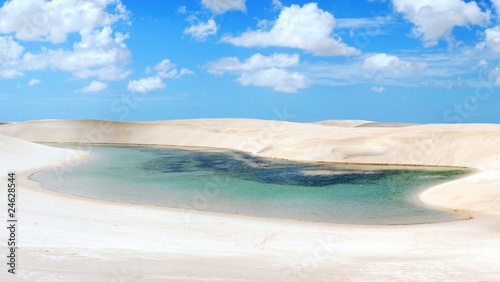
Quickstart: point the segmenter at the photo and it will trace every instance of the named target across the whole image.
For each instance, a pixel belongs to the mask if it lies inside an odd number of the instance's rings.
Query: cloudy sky
[[[235,117],[290,120],[303,122],[332,119],[359,119],[381,121],[430,123],[485,122],[500,122],[500,59],[500,0],[482,1],[442,0],[347,0],[343,1],[229,0],[156,1],[108,0],[12,0],[0,2],[0,121],[18,121],[34,119],[77,119],[146,120],[224,117]]]

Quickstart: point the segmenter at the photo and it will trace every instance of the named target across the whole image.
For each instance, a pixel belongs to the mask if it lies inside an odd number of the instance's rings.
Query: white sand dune
[[[500,250],[500,125],[481,124],[467,125],[418,125],[406,127],[352,127],[241,119],[201,119],[197,120],[160,121],[140,123],[97,121],[37,121],[0,125],[0,173],[4,184],[7,171],[19,171],[19,214],[19,273],[15,279],[3,272],[0,281],[90,281],[127,281],[132,280],[175,281],[254,281],[411,280],[493,280],[499,278]],[[74,162],[88,156],[84,153],[53,148],[24,141],[19,139],[39,142],[111,143],[198,146],[238,149],[263,156],[297,160],[384,164],[455,166],[475,168],[477,172],[464,178],[428,189],[421,196],[422,202],[439,208],[469,210],[475,219],[466,221],[410,226],[363,226],[323,224],[236,216],[104,202],[65,195],[39,188],[38,183],[26,179],[30,172],[48,166]],[[0,232],[0,241],[7,242],[6,232]],[[6,206],[6,197],[1,197],[0,205]],[[0,218],[5,222],[5,212]]]
[[[364,124],[369,123],[373,123],[372,121],[360,120],[325,120],[323,121],[313,122],[313,124],[318,124],[327,126],[344,127],[355,127]]]
[[[484,124],[440,125],[422,125],[398,128],[372,127],[334,127],[315,124],[243,119],[199,119],[193,120],[158,121],[150,122],[115,122],[90,120],[84,121],[39,121],[7,124],[0,126],[0,133],[18,138],[35,142],[113,143],[198,146],[238,149],[263,156],[297,160],[360,163],[454,166],[488,169],[500,168],[500,125]]]

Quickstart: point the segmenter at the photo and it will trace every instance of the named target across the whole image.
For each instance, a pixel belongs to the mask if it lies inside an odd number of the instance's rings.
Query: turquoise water
[[[37,173],[31,178],[43,182],[47,189],[99,199],[234,214],[324,222],[364,224],[406,224],[447,221],[464,218],[464,215],[433,210],[421,205],[416,196],[422,188],[462,176],[467,172],[459,169],[400,168],[336,165],[293,162],[255,157],[242,152],[216,149],[205,149],[162,147],[116,146],[88,146],[88,150],[92,153],[93,157],[69,169],[54,169]]]

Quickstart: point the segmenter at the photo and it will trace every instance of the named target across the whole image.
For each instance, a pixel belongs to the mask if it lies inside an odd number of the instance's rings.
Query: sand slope
[[[115,122],[90,120],[84,121],[38,121],[0,125],[0,133],[26,140],[37,142],[119,143],[168,145],[201,146],[237,149],[264,156],[298,160],[363,163],[456,166],[483,169],[491,169],[500,168],[500,125],[484,124],[440,125],[423,125],[393,128],[379,127],[338,127],[315,124],[243,119],[200,119],[148,122]]]
[[[40,121],[0,125],[0,182],[5,183],[6,171],[18,171],[20,228],[18,235],[21,245],[18,254],[20,258],[19,275],[14,278],[0,272],[0,281],[281,281],[361,281],[414,280],[493,281],[499,277],[500,226],[498,222],[500,176],[498,159],[500,152],[498,125],[428,125],[397,128],[375,127],[344,127],[256,120],[216,119],[134,123],[114,123],[98,121]],[[355,226],[322,224],[246,217],[112,203],[73,197],[40,189],[37,183],[28,180],[29,171],[51,165],[72,162],[87,157],[83,153],[35,144],[1,134],[39,142],[122,143],[206,146],[239,149],[265,156],[302,160],[373,163],[446,165],[473,167],[479,170],[476,174],[424,191],[423,199],[428,204],[451,209],[470,209],[482,217],[469,221],[410,226]],[[0,242],[6,242],[7,232],[0,232]],[[1,197],[0,204],[6,206],[5,197]],[[5,221],[5,213],[1,213],[0,220]]]
[[[0,167],[0,172],[11,171],[20,171],[32,169],[34,167],[44,167],[53,164],[60,164],[71,163],[83,157],[88,156],[86,153],[69,150],[50,147],[18,139],[0,134],[0,154],[1,158]]]

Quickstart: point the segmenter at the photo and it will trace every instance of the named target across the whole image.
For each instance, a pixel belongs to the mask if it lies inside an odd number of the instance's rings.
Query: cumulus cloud
[[[241,85],[246,86],[250,85],[264,87],[269,87],[276,91],[283,92],[292,93],[296,92],[301,89],[311,86],[312,80],[301,74],[297,72],[290,72],[284,69],[274,68],[275,67],[267,69],[254,72],[244,72],[237,80]]]
[[[48,68],[72,72],[75,77],[83,79],[92,77],[96,77],[102,80],[122,80],[128,76],[131,72],[124,66],[131,61],[131,52],[123,42],[128,36],[120,33],[113,34],[112,28],[107,26],[99,30],[90,31],[84,30],[80,32],[81,40],[73,45],[73,50],[68,50],[58,49],[54,50],[48,49],[42,49],[42,53],[36,54],[28,53],[24,55],[21,64],[25,70],[44,70]]]
[[[23,52],[24,48],[11,37],[13,36],[0,36],[0,64],[15,60],[19,58]]]
[[[127,89],[132,92],[139,92],[144,93],[156,90],[165,88],[166,86],[163,79],[168,79],[179,78],[185,75],[189,75],[194,74],[194,72],[186,68],[177,69],[175,64],[173,64],[169,59],[165,59],[151,67],[146,68],[146,74],[149,74],[150,76],[142,79],[134,80],[129,81]]]
[[[180,70],[176,69],[176,65],[172,63],[169,59],[164,59],[159,63],[152,67],[148,67],[146,70],[147,75],[148,74],[156,71],[156,75],[161,78],[179,78],[185,75],[190,75],[194,74],[194,72],[186,68],[181,68]]]
[[[184,30],[184,34],[189,34],[193,38],[197,40],[203,41],[204,40],[210,35],[215,35],[217,32],[217,26],[214,20],[210,19],[205,23],[202,22],[196,25],[192,25]]]
[[[276,91],[292,93],[312,85],[313,81],[303,74],[296,72],[292,72],[286,69],[298,65],[300,61],[298,53],[292,55],[281,53],[275,53],[269,56],[265,56],[258,53],[242,61],[235,57],[230,57],[222,58],[216,61],[207,64],[208,72],[219,75],[227,72],[239,75],[236,81],[244,86],[250,86],[269,87]]]
[[[497,17],[499,17],[500,19],[500,0],[492,0],[496,13]]]
[[[32,79],[28,82],[28,86],[33,86],[41,83],[41,80],[36,79]]]
[[[379,53],[370,56],[366,58],[361,66],[362,69],[370,70],[374,70],[389,71],[395,73],[405,73],[414,72],[418,70],[424,69],[428,66],[425,62],[415,63],[407,61],[402,60],[398,57],[393,55],[389,55],[385,53]]]
[[[230,10],[236,10],[243,11],[247,10],[245,4],[246,0],[201,0],[202,4],[207,8],[213,12],[218,14],[223,13]]]
[[[478,47],[483,48],[484,46],[488,46],[493,52],[499,53],[500,51],[500,26],[494,26],[496,27],[486,29],[485,31],[486,37],[485,41],[479,44],[478,43]]]
[[[136,80],[132,80],[128,82],[127,90],[131,92],[139,92],[144,93],[156,90],[165,88],[166,86],[165,84],[160,77],[156,76],[152,77],[149,77]]]
[[[33,51],[23,54],[24,48],[11,36],[0,36],[0,69],[2,69],[2,78],[12,78],[22,75],[27,71],[43,71],[49,69],[71,72],[74,77],[84,79],[95,77],[101,80],[123,80],[131,73],[125,66],[131,61],[131,54],[124,41],[128,38],[128,34],[114,32],[111,25],[119,21],[124,21],[128,19],[128,12],[119,0],[99,0],[79,1],[75,0],[59,1],[33,0],[13,0],[5,3],[0,9],[0,33],[12,33],[18,39],[26,41],[49,41],[53,43],[59,43],[66,42],[69,34],[77,34],[81,38],[70,47],[48,48],[43,46],[38,53]]]
[[[18,39],[31,41],[36,40],[40,40],[49,41],[53,43],[60,43],[65,42],[68,35],[72,33],[87,29],[91,30],[101,26],[108,26],[119,20],[128,19],[128,12],[119,0],[97,0],[83,1],[75,0],[57,1],[35,0],[12,0],[4,3],[0,10],[0,33],[13,33]]]
[[[296,48],[302,49],[317,55],[322,55],[326,56],[333,55],[339,55],[346,56],[359,54],[358,50],[352,47],[347,46],[338,36],[331,36],[336,23],[333,15],[318,8],[317,3],[310,3],[302,6],[294,5],[282,9],[278,18],[270,30],[259,29],[259,30],[244,32],[241,36],[235,37],[225,36],[221,40],[237,46],[252,47],[263,47],[272,46]]]
[[[88,93],[89,92],[99,92],[107,88],[108,86],[107,84],[99,81],[92,81],[90,84],[84,87],[80,90],[78,92]]]
[[[0,79],[10,79],[24,75],[19,69],[18,62],[24,50],[22,46],[14,40],[12,36],[0,36]]]
[[[22,76],[24,75],[20,72],[16,70],[12,69],[0,69],[0,79],[10,79]]]
[[[279,10],[280,10],[284,7],[282,3],[280,2],[282,1],[276,0],[272,0],[272,4],[274,9]]]
[[[208,71],[213,74],[221,74],[225,72],[244,71],[264,68],[275,67],[284,68],[296,65],[299,63],[299,55],[297,54],[290,55],[282,53],[275,53],[269,56],[265,56],[259,53],[253,55],[249,58],[242,62],[238,58],[234,57],[230,57],[222,58],[216,61],[212,62],[208,64]]]
[[[371,86],[371,91],[378,93],[381,93],[385,91],[385,87],[381,86],[373,86],[372,88]]]
[[[456,26],[464,26],[481,24],[487,22],[489,18],[489,12],[482,12],[475,1],[467,2],[460,0],[437,1],[431,0],[422,0],[418,1],[412,0],[392,0],[394,8],[397,12],[402,13],[404,17],[415,25],[413,32],[414,36],[421,38],[425,46],[431,46],[436,45],[441,38],[451,36],[452,29]]]

